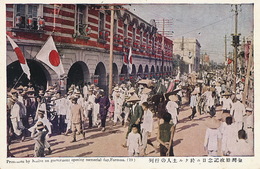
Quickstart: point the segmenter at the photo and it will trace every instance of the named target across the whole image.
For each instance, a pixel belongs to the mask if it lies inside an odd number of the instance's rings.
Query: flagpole
[[[111,9],[111,14],[110,29],[110,52],[109,67],[109,95],[113,94],[112,93],[112,89],[113,73],[113,35],[114,31],[113,33],[114,27],[114,7],[112,4]]]
[[[23,75],[24,73],[23,71],[22,73],[15,84],[12,88],[14,88],[17,84]]]

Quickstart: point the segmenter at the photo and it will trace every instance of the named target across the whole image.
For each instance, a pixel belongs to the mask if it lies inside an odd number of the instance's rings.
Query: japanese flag
[[[132,50],[130,46],[130,48],[128,58],[128,73],[131,74],[132,72]]]
[[[47,65],[52,69],[60,76],[65,73],[64,70],[60,57],[59,53],[58,52],[54,42],[52,36],[50,36],[47,41],[36,56],[37,59],[41,61]]]
[[[27,62],[21,50],[13,40],[14,39],[12,39],[7,35],[6,35],[11,44],[11,45],[13,49],[16,54],[22,69],[25,74],[26,74],[28,79],[30,80],[30,76],[31,76],[29,67],[28,66]]]

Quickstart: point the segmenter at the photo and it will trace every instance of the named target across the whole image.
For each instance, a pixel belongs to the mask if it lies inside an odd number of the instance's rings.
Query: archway
[[[161,70],[159,70],[159,66],[156,66],[156,71],[157,73]]]
[[[99,87],[105,90],[106,90],[106,70],[104,64],[101,62],[99,62],[96,67],[94,75],[98,76],[98,85],[97,83],[98,87]]]
[[[27,58],[27,63],[30,69],[31,77],[30,76],[30,81],[37,92],[39,89],[43,89],[45,90],[47,86],[47,82],[50,82],[51,79],[50,74],[42,64],[34,60],[28,59]],[[17,61],[15,61],[7,66],[7,88],[18,87],[16,86],[21,85],[25,86],[29,83],[29,79],[27,79],[27,75],[25,74],[24,74],[19,62]],[[15,87],[14,85],[17,83],[17,84]],[[19,82],[16,81],[19,79]],[[21,79],[20,77],[21,75]]]
[[[132,68],[132,75],[136,75],[136,67],[133,63]]]
[[[142,65],[139,65],[138,70],[138,76],[141,76],[143,73],[143,69]]]
[[[121,69],[121,74],[127,75],[127,70],[128,72],[127,66],[124,64]]]
[[[68,75],[67,84],[67,88],[71,86],[71,84],[74,84],[78,86],[83,86],[84,84],[84,82],[88,82],[90,81],[89,70],[87,66],[84,62],[80,61],[78,61],[73,64],[69,70]]]
[[[145,67],[145,73],[149,73],[149,68],[147,64]]]
[[[155,69],[153,65],[151,68],[150,75],[150,77],[154,77],[155,73]]]
[[[118,84],[118,68],[116,64],[117,63],[113,63],[113,83]]]

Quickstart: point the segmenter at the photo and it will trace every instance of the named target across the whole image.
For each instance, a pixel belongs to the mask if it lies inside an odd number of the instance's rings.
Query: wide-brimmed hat
[[[11,94],[19,92],[13,88],[10,90],[10,92]]]
[[[37,124],[37,129],[43,129],[45,127],[43,123],[44,122],[38,121]]]
[[[45,110],[43,109],[39,109],[37,110],[38,114],[45,114]]]
[[[136,90],[132,87],[131,87],[128,92],[130,93],[134,93],[135,91]]]
[[[178,97],[175,95],[170,95],[169,98],[169,100],[174,102],[177,101],[178,101]]]
[[[39,90],[39,95],[44,95],[44,91],[43,90]]]
[[[137,97],[139,96],[134,95],[130,97],[127,101],[128,102],[140,101],[141,100]]]
[[[119,87],[117,86],[112,89],[116,92],[118,92],[119,91]]]
[[[24,88],[21,84],[20,86],[15,89],[19,90],[23,90]]]
[[[35,90],[30,88],[25,92],[28,94],[36,93],[35,92]]]
[[[254,110],[252,108],[248,107],[247,106],[246,111],[252,112]]]
[[[144,88],[142,91],[143,94],[147,94],[147,93],[151,92],[151,89],[147,88]]]
[[[232,94],[227,91],[223,94],[221,95],[224,96],[230,96]]]
[[[229,113],[222,113],[221,118],[222,121],[225,122],[227,117],[231,117],[231,114]]]
[[[215,129],[219,128],[221,124],[221,122],[213,117],[211,118],[209,118],[209,119],[205,121],[205,124],[208,128]]]

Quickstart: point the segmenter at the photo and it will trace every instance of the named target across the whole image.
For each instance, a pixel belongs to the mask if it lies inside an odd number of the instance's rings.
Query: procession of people
[[[150,79],[138,77],[136,81],[125,81],[118,84],[114,84],[112,93],[110,96],[107,91],[94,84],[86,83],[82,86],[73,84],[69,87],[66,93],[61,92],[58,85],[48,86],[46,90],[40,88],[35,90],[31,82],[26,86],[21,85],[8,90],[7,95],[7,156],[10,157],[14,156],[9,149],[10,144],[15,140],[24,141],[27,137],[35,140],[34,157],[43,157],[52,153],[51,145],[48,141],[50,136],[57,135],[71,136],[71,145],[79,139],[86,139],[88,132],[91,128],[100,128],[100,132],[106,132],[108,125],[124,127],[128,128],[125,134],[125,140],[122,144],[123,147],[127,148],[129,156],[149,156],[146,151],[147,146],[151,146],[163,156],[174,156],[174,136],[179,123],[179,116],[183,111],[182,106],[190,106],[190,114],[187,118],[192,122],[197,115],[208,114],[205,123],[207,127],[205,135],[204,148],[209,156],[234,156],[253,155],[254,133],[253,114],[253,99],[246,99],[245,103],[243,100],[244,83],[243,79],[232,80],[229,76],[225,76],[223,70],[216,70],[213,72],[205,72],[204,74],[192,73],[166,77],[154,78]],[[152,144],[148,141],[153,130],[156,130],[157,137],[156,144]],[[221,119],[217,119],[216,114],[217,108],[221,108]],[[249,87],[251,97],[253,97],[253,87]],[[219,144],[221,141],[221,154],[218,154]],[[232,88],[234,83],[237,83],[236,91]],[[158,124],[157,129],[154,124]],[[46,154],[45,149],[48,150]]]

